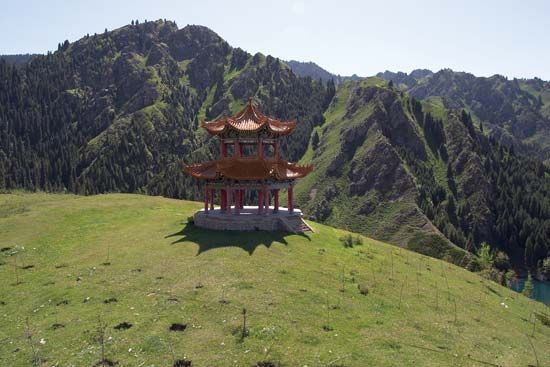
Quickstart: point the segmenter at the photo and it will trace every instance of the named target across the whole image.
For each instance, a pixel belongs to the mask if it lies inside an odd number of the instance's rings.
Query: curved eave
[[[182,171],[194,177],[200,179],[215,179],[217,176],[215,161],[203,163],[184,165],[182,167]]]
[[[225,178],[241,181],[251,181],[271,179],[280,180],[291,180],[304,177],[310,173],[313,169],[312,165],[302,166],[284,161],[253,160],[248,158],[242,158],[240,159],[226,159],[196,164],[186,165],[183,166],[183,171],[198,179],[212,180],[216,179]]]
[[[302,178],[306,176],[313,171],[313,165],[309,165],[301,166],[296,164],[285,162],[281,162],[282,164],[276,166],[279,168],[277,174],[277,178],[282,179],[295,179]]]
[[[297,125],[296,121],[290,121],[280,122],[268,121],[263,123],[257,124],[253,122],[251,123],[247,123],[235,122],[230,120],[222,121],[215,121],[211,122],[205,121],[200,124],[205,129],[212,135],[221,135],[230,130],[232,130],[241,133],[256,133],[265,128],[274,135],[284,136],[289,134],[294,130]]]

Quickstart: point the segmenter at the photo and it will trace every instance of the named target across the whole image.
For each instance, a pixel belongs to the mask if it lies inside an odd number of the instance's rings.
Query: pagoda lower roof
[[[226,178],[243,181],[272,179],[277,180],[286,180],[304,177],[312,171],[313,167],[310,165],[303,166],[281,160],[269,160],[254,158],[227,158],[195,164],[184,165],[183,170],[194,177],[202,179],[212,180]]]
[[[296,125],[296,121],[285,121],[276,119],[265,115],[256,108],[251,101],[235,116],[227,116],[211,121],[205,121],[200,125],[213,135],[220,135],[229,130],[234,130],[238,132],[248,132],[246,133],[256,132],[265,129],[276,135],[286,135],[292,132]]]

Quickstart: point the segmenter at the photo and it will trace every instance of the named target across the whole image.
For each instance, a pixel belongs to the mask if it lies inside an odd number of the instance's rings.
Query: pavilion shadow
[[[182,230],[176,233],[168,235],[164,238],[183,236],[171,243],[175,244],[188,241],[196,243],[199,247],[197,255],[212,249],[224,247],[239,247],[246,251],[251,255],[258,246],[263,245],[269,248],[275,241],[288,246],[285,237],[292,235],[298,235],[311,240],[309,236],[303,233],[299,234],[295,234],[287,232],[277,231],[272,232],[264,231],[227,231],[207,229],[198,227],[191,223],[187,223]]]

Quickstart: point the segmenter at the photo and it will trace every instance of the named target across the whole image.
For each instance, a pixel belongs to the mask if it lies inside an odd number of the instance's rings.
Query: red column
[[[222,140],[221,143],[221,156],[223,157],[227,157],[227,148],[226,144],[224,140]]]
[[[264,157],[263,156],[263,142],[261,138],[260,138],[258,142],[257,150],[258,148],[257,155],[260,158]]]
[[[236,157],[240,157],[241,156],[240,151],[241,153],[240,146],[240,145],[238,141],[239,140],[235,140],[234,145],[234,154]]]
[[[220,207],[223,212],[225,209],[225,201],[224,203],[225,195],[225,191],[224,189],[220,189]]]
[[[258,190],[258,214],[260,214],[262,213],[263,197],[263,189],[259,189],[261,190]]]
[[[208,213],[209,205],[209,190],[207,186],[205,184],[204,201],[204,210],[206,214]]]
[[[234,191],[235,199],[234,197],[235,207],[234,214],[239,214],[240,212],[240,198],[241,190],[239,189],[235,189]]]
[[[281,189],[275,189],[274,192],[274,213],[277,213],[279,208],[279,190]]]
[[[214,210],[214,203],[215,191],[216,190],[212,189],[210,191],[210,209],[213,210]]]
[[[288,211],[289,213],[293,213],[293,187],[291,186],[289,186],[287,192],[288,190]]]
[[[277,161],[279,157],[279,149],[278,144],[278,140],[279,139],[275,140],[274,147],[274,157]]]
[[[244,209],[245,193],[245,189],[241,189],[240,192],[240,208],[243,209]]]
[[[267,214],[269,213],[270,195],[270,190],[266,189],[265,192],[265,214]]]
[[[229,188],[227,190],[227,203],[226,212],[227,214],[231,214],[231,207],[233,196],[233,189]]]

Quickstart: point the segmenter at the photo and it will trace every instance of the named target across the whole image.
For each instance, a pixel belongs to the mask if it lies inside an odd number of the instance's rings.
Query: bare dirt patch
[[[115,330],[126,330],[130,329],[133,325],[130,323],[126,322],[122,322],[114,327]]]
[[[186,324],[177,323],[173,323],[169,328],[170,331],[178,332],[182,332],[186,330],[187,326]]]
[[[184,359],[179,359],[181,360],[176,360],[173,365],[173,367],[190,367],[192,366],[192,362],[188,360]]]
[[[114,361],[110,361],[112,360],[106,358],[106,359],[98,361],[94,366],[97,367],[109,366],[110,367],[118,365],[118,362]]]

